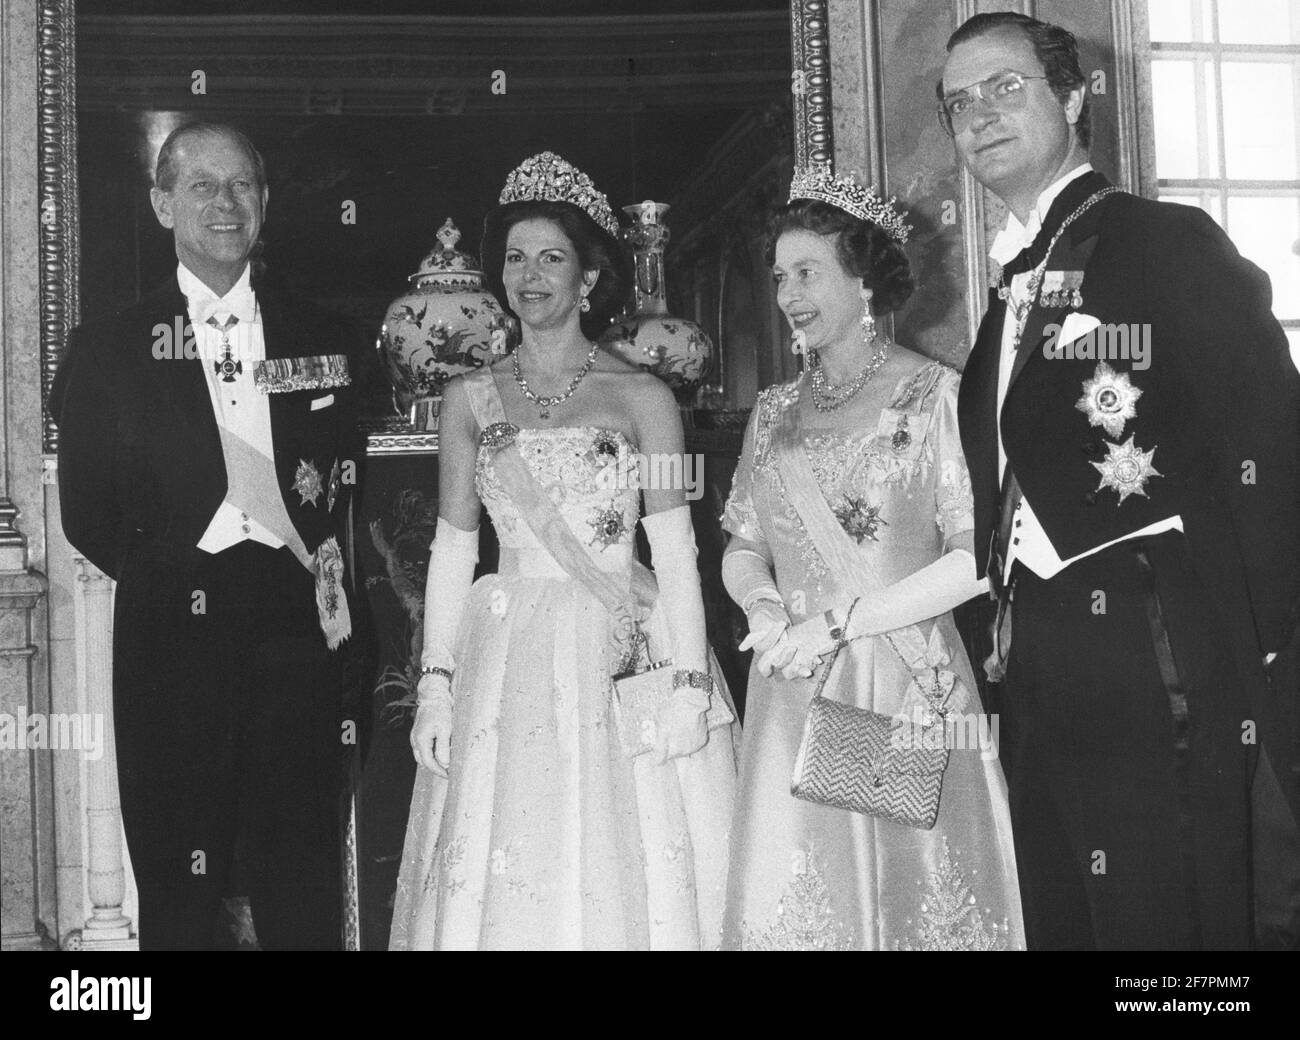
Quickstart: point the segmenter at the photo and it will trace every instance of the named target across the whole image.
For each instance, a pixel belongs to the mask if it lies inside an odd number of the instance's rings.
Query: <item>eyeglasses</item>
[[[946,132],[951,136],[966,129],[974,117],[976,100],[983,100],[999,112],[1022,108],[1026,102],[1025,83],[1030,80],[1046,80],[1047,76],[1031,76],[1012,71],[1003,71],[944,96],[938,107],[938,116]]]

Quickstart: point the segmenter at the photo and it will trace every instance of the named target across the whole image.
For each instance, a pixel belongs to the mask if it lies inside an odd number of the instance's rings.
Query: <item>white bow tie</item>
[[[243,322],[253,322],[256,316],[256,304],[255,295],[250,287],[242,290],[236,290],[221,298],[209,295],[202,295],[190,298],[188,302],[194,321],[200,324],[205,323],[210,316],[232,315]]]
[[[1024,250],[1032,246],[1042,226],[1041,220],[1036,212],[1031,215],[1027,224],[1015,229],[1008,226],[1003,228],[997,235],[989,252],[990,257],[996,262],[1004,266]]]

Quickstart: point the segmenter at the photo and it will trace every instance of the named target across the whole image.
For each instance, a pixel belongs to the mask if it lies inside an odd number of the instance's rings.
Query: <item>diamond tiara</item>
[[[547,201],[568,203],[584,211],[597,225],[617,239],[619,235],[619,225],[605,195],[596,189],[590,177],[559,156],[548,150],[526,159],[509,174],[499,198],[500,205],[524,201]]]
[[[796,170],[792,180],[789,201],[804,200],[816,200],[832,205],[853,216],[877,225],[900,244],[906,243],[912,227],[904,222],[906,214],[895,209],[893,196],[888,202],[883,201],[873,187],[864,187],[848,177],[834,177],[827,166]]]

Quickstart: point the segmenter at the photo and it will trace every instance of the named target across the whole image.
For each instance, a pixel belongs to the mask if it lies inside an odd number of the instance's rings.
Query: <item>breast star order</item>
[[[1121,437],[1125,422],[1136,417],[1136,402],[1142,395],[1142,390],[1132,385],[1128,373],[1117,372],[1104,362],[1098,362],[1092,378],[1084,382],[1082,396],[1075,405],[1076,409],[1085,413],[1091,426],[1100,426],[1113,438]]]
[[[321,475],[311,461],[300,459],[298,467],[295,474],[293,487],[301,496],[300,505],[305,505],[309,503],[315,506],[317,500],[324,491]]]
[[[1146,498],[1145,484],[1150,477],[1163,475],[1151,465],[1155,448],[1145,452],[1134,445],[1134,434],[1122,445],[1107,443],[1108,457],[1102,463],[1090,462],[1102,475],[1097,491],[1108,487],[1118,491],[1120,505],[1131,494],[1139,494]]]

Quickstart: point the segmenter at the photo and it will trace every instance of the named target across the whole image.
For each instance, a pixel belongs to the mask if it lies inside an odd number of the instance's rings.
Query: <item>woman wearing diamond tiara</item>
[[[731,704],[707,645],[692,526],[682,487],[646,487],[643,525],[652,548],[654,575],[633,560],[634,530],[639,516],[638,460],[680,455],[685,442],[675,401],[664,383],[614,357],[591,342],[622,304],[631,280],[610,205],[585,174],[549,151],[528,159],[509,175],[498,206],[486,219],[481,255],[490,285],[522,328],[522,344],[511,357],[448,383],[441,413],[439,521],[428,570],[419,705],[410,738],[419,768],[398,882],[390,944],[393,949],[702,949],[719,945],[735,770]],[[616,714],[611,676],[643,654],[637,632],[644,631],[655,659],[672,656],[671,692],[635,727]],[[501,547],[499,570],[473,583],[481,507],[490,513]]]
[[[990,949],[1023,947],[1023,930],[1003,773],[950,610],[987,589],[975,576],[971,489],[955,422],[959,373],[890,341],[875,320],[901,306],[914,288],[903,247],[910,229],[891,204],[851,181],[817,170],[796,173],[789,204],[775,215],[768,232],[779,306],[791,325],[794,350],[807,352],[807,369],[797,380],[762,391],[750,422],[722,525],[733,534],[722,563],[726,588],[748,615],[749,633],[741,647],[753,649],[724,933],[724,949]],[[823,695],[916,722],[930,709],[921,693],[931,676],[952,675],[946,733],[951,751],[935,826],[929,831],[793,797],[790,782],[814,685],[839,640],[845,640]]]

